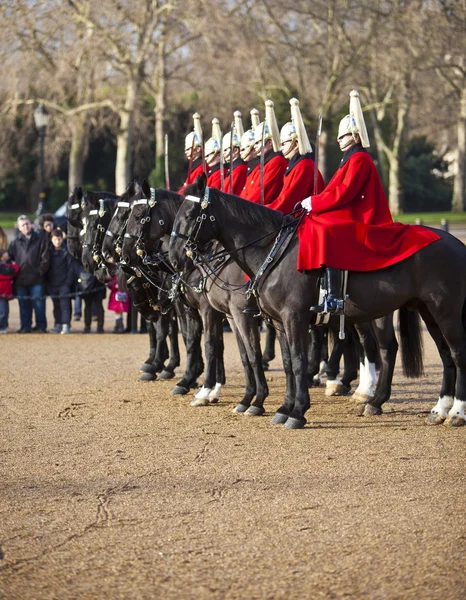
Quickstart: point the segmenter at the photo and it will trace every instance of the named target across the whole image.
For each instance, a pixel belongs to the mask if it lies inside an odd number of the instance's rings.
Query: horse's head
[[[187,187],[184,193],[185,198],[178,211],[173,226],[169,250],[169,259],[175,269],[183,270],[186,264],[187,259],[195,260],[196,256],[202,253],[207,243],[213,239],[217,239],[218,227],[212,204],[211,191],[206,185],[207,178],[203,173],[193,185]]]
[[[104,240],[102,246],[102,253],[104,260],[108,263],[113,264],[119,261],[122,250],[123,241],[126,230],[127,223],[131,212],[131,205],[134,200],[141,197],[142,191],[141,185],[135,180],[128,185],[125,192],[119,198],[116,207],[106,231]]]
[[[110,222],[112,216],[116,201],[114,197],[110,198],[106,197],[104,192],[98,194],[104,197],[98,198],[96,194],[88,191],[86,195],[88,202],[83,211],[83,222],[84,226],[82,240],[82,263],[85,269],[93,273],[97,268],[102,266],[103,258],[101,252],[106,230]]]
[[[73,257],[79,260],[81,256],[81,233],[83,226],[82,217],[84,198],[83,189],[75,185],[68,199],[66,209],[66,216],[68,221],[67,232],[67,246],[69,251]]]
[[[145,254],[157,251],[159,247],[159,242],[163,236],[170,234],[176,212],[181,202],[181,197],[177,194],[161,189],[150,188],[148,182],[144,181],[142,186],[141,195],[132,202],[132,207],[126,230],[122,251],[122,258],[128,264],[135,264],[139,257],[145,256]]]

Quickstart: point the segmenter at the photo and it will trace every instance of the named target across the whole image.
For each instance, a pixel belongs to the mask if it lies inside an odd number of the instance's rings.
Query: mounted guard
[[[198,176],[202,174],[206,168],[208,174],[208,167],[205,167],[203,157],[203,139],[202,130],[200,122],[200,115],[196,112],[193,116],[194,128],[185,138],[185,155],[188,161],[188,172],[187,177],[182,187],[180,188],[179,193],[182,194],[184,189],[189,185],[195,182]]]
[[[274,111],[274,104],[272,100],[266,100],[266,119],[254,128],[254,147],[257,163],[251,161],[246,182],[241,194],[242,198],[261,204],[268,205],[279,195],[283,185],[283,176],[287,167],[287,162],[280,151],[280,139],[278,127]]]
[[[284,175],[283,187],[279,195],[268,207],[280,211],[284,214],[288,214],[292,212],[296,204],[306,197],[316,192],[314,186],[316,166],[312,157],[312,148],[303,121],[299,106],[299,102],[295,97],[289,101],[291,108],[291,121],[285,124],[280,131],[281,152],[288,161],[288,165]],[[323,190],[324,186],[322,175],[318,171],[317,176],[319,190]]]
[[[224,191],[231,194],[240,195],[246,181],[248,168],[248,164],[242,159],[240,154],[241,138],[244,133],[242,123],[242,119],[240,111],[235,111],[231,131],[224,136],[222,149],[225,163],[228,163],[228,172],[225,178],[225,184]]]
[[[337,138],[343,156],[339,168],[323,192],[306,198],[301,204],[308,212],[299,229],[300,244],[297,265],[298,270],[326,268],[327,291],[322,303],[311,307],[312,311],[342,314],[344,310],[344,301],[342,297],[342,271],[369,271],[381,269],[402,261],[439,238],[437,234],[426,228],[393,222],[380,177],[372,159],[366,150],[370,144],[357,90],[350,93],[350,113],[341,120]]]
[[[212,121],[212,136],[206,141],[204,150],[206,162],[209,168],[209,172],[207,182],[208,187],[213,187],[218,189],[222,189],[223,173],[223,166],[221,149],[222,139],[222,134],[218,118],[214,118]]]

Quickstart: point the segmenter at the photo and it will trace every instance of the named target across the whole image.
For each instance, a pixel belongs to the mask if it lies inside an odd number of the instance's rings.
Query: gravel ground
[[[149,352],[146,335],[15,335],[1,336],[0,391],[0,598],[9,599],[271,599],[462,599],[466,598],[465,449],[466,429],[425,425],[425,418],[437,399],[441,376],[440,360],[430,340],[426,338],[426,376],[416,381],[404,379],[397,366],[393,395],[382,416],[363,419],[349,398],[326,398],[322,389],[313,389],[307,427],[293,432],[271,424],[271,416],[282,401],[285,378],[278,359],[273,360],[268,376],[271,395],[266,401],[267,415],[257,418],[236,415],[231,411],[241,397],[243,374],[233,336],[226,333],[227,382],[219,404],[204,408],[189,408],[190,397],[171,397],[173,381],[139,382],[138,368]],[[11,331],[18,327],[16,301],[12,304]]]

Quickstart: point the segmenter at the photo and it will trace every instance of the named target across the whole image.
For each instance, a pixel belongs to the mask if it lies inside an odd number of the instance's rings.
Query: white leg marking
[[[375,363],[371,363],[366,357],[365,362],[360,364],[360,379],[359,384],[355,392],[356,396],[368,397],[372,398],[374,396],[377,376],[376,375],[376,367]]]
[[[440,397],[436,405],[431,409],[431,413],[435,414],[445,419],[446,419],[449,413],[449,410],[453,407],[454,403],[454,398],[449,396]]]
[[[208,399],[212,389],[202,386],[200,390],[196,393],[195,398],[198,399]]]
[[[448,413],[448,418],[454,417],[458,417],[463,419],[466,420],[466,416],[465,412],[466,408],[466,401],[461,401],[455,398],[453,404],[453,405]]]
[[[216,383],[214,388],[210,393],[208,397],[210,402],[214,403],[218,402],[220,396],[220,392],[222,385],[223,384],[217,383]]]

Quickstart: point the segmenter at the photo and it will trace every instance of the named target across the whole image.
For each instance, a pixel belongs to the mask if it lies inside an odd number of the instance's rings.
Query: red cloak
[[[179,194],[183,194],[184,190],[187,186],[192,184],[196,181],[197,177],[203,173],[203,168],[202,159],[198,159],[193,162],[191,171],[188,175],[183,185],[178,192]],[[208,176],[210,170],[208,165],[206,163],[206,173]]]
[[[309,196],[314,192],[314,173],[315,165],[313,160],[307,155],[303,156],[297,155],[298,159],[294,161],[295,156],[290,162],[284,177],[283,187],[278,197],[268,205],[268,207],[280,211],[284,214],[288,214],[292,212],[295,205]],[[324,189],[324,181],[319,171],[318,178],[318,190]]]
[[[379,175],[369,154],[357,146],[346,162],[337,171],[325,190],[320,194],[311,197],[312,211],[304,218],[298,233],[300,244],[297,265],[297,270],[316,269],[324,266],[354,271],[369,271],[384,268],[405,259],[424,247],[440,238],[436,233],[420,226],[412,226],[393,222]]]
[[[265,157],[264,168],[264,205],[270,204],[279,194],[283,185],[283,178],[288,163],[281,153],[275,153],[271,152]],[[260,165],[258,164],[248,175],[243,189],[240,195],[243,198],[259,204],[261,200],[260,179]]]
[[[233,175],[231,176],[230,170],[225,178],[225,192],[229,194],[240,195],[243,189],[246,182],[247,176],[248,166],[246,162],[238,162],[235,164],[236,160],[233,164]],[[233,178],[233,190],[231,190],[231,177]]]

